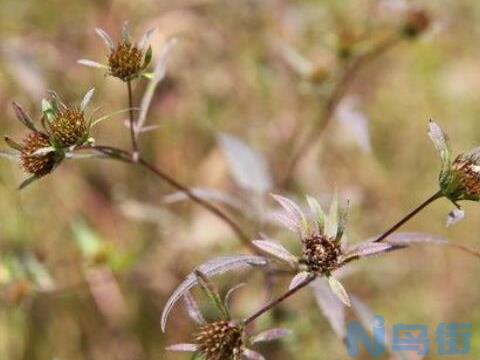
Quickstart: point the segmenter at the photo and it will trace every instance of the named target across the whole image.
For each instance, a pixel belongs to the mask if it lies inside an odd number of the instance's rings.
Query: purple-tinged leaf
[[[241,288],[242,288],[247,284],[245,283],[241,283],[229,289],[225,296],[224,300],[224,304],[227,309],[231,309],[230,308],[231,299],[234,293]]]
[[[310,277],[310,273],[306,272],[307,271],[302,271],[294,276],[289,285],[288,290],[290,290],[294,288],[300,284],[304,282]]]
[[[92,60],[86,59],[79,59],[81,60],[77,60],[77,63],[85,66],[95,68],[107,69],[109,68],[105,65]]]
[[[326,284],[324,279],[316,279],[311,285],[315,298],[317,304],[323,314],[329,322],[332,328],[339,338],[344,339],[346,336],[346,315],[345,306],[332,292]]]
[[[332,276],[328,276],[328,281],[330,288],[335,295],[347,306],[351,307],[351,302],[348,294],[342,284]]]
[[[172,345],[166,348],[167,351],[184,352],[196,352],[197,350],[197,346],[196,344],[186,343],[181,343],[183,344],[178,344]]]
[[[367,241],[351,247],[344,256],[345,258],[356,257],[365,257],[379,255],[387,251],[392,248],[392,244],[386,242],[374,243],[376,242]]]
[[[316,199],[312,197],[307,195],[306,198],[310,208],[313,217],[317,226],[316,230],[320,233],[324,233],[325,223],[325,215],[319,203]]]
[[[352,308],[358,317],[363,327],[370,332],[372,328],[373,328],[377,325],[374,313],[369,309],[367,305],[362,302],[356,297],[353,295],[351,299],[352,303]],[[389,341],[388,336],[385,335],[385,339],[383,339],[383,336],[377,336],[376,341],[388,347]],[[373,335],[374,337],[378,334],[374,333]]]
[[[262,332],[251,339],[250,342],[253,344],[261,342],[268,342],[273,341],[286,336],[290,336],[292,333],[292,331],[287,329],[279,328],[273,328],[275,329],[270,329],[263,332]]]
[[[145,51],[150,42],[150,39],[153,34],[155,30],[155,28],[152,28],[145,32],[138,43],[138,46],[139,50],[144,51]]]
[[[272,188],[272,179],[267,162],[261,154],[236,137],[226,134],[219,134],[218,141],[227,160],[233,178],[240,187],[260,194],[264,194]]]
[[[114,49],[114,45],[113,41],[106,31],[100,28],[96,28],[95,31],[104,42],[106,46],[109,51],[113,51]]]
[[[343,100],[339,105],[336,112],[336,118],[339,123],[351,133],[353,138],[360,148],[366,153],[371,153],[372,149],[370,137],[369,125],[369,121],[365,114],[358,110],[358,103],[357,99],[353,97],[350,97]]]
[[[21,123],[31,130],[35,132],[38,132],[31,118],[27,113],[17,102],[13,102],[12,104],[17,118]]]
[[[300,207],[296,203],[289,199],[280,195],[272,194],[272,196],[283,208],[288,218],[294,223],[297,228],[297,231],[300,231],[300,234],[305,235],[308,231],[308,224],[307,220]]]
[[[95,92],[95,88],[92,88],[86,93],[80,105],[80,109],[83,113],[84,112],[91,100]]]
[[[201,271],[205,276],[210,277],[221,274],[231,270],[236,270],[251,266],[263,266],[267,264],[267,259],[258,256],[240,255],[239,256],[219,257],[211,260],[197,267],[197,270]],[[161,327],[162,331],[165,331],[167,321],[170,313],[173,307],[179,299],[181,299],[185,293],[198,283],[198,279],[193,271],[186,278],[177,288],[169,298],[166,304],[161,317]]]
[[[251,242],[258,248],[264,252],[272,256],[278,260],[288,263],[291,267],[296,268],[297,264],[297,258],[281,245],[275,242],[266,240],[255,240]]]
[[[206,322],[201,312],[197,303],[189,291],[184,294],[184,302],[189,316],[196,324],[201,325],[205,324]]]
[[[178,41],[174,38],[168,40],[162,48],[156,65],[154,70],[154,74],[152,80],[148,84],[142,99],[140,107],[140,112],[137,123],[137,129],[139,134],[141,130],[145,125],[147,117],[148,111],[150,107],[153,96],[158,85],[164,78],[166,73],[166,68],[168,56],[175,45]]]
[[[264,356],[259,353],[247,348],[243,350],[242,357],[242,358],[248,360],[266,360]]]
[[[273,210],[269,215],[267,219],[268,220],[269,220],[273,223],[283,226],[289,230],[297,234],[299,233],[299,229],[297,223],[288,215],[283,211],[277,210]]]
[[[452,226],[457,223],[464,219],[465,215],[465,214],[464,210],[456,208],[449,212],[446,222],[446,226],[448,227]]]
[[[396,246],[408,246],[416,244],[432,244],[445,245],[449,243],[446,239],[440,236],[429,234],[424,233],[408,232],[403,233],[397,233],[389,235],[384,241],[389,244]]]

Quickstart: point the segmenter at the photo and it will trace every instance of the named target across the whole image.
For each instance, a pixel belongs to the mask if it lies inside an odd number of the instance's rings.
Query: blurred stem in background
[[[327,100],[320,117],[315,123],[313,128],[308,129],[305,134],[301,135],[293,149],[293,152],[284,171],[284,176],[281,182],[282,187],[288,186],[302,158],[306,156],[313,146],[319,139],[331,121],[339,104],[349,90],[360,70],[367,66],[390,49],[402,41],[403,38],[400,33],[395,33],[374,46],[364,53],[353,59],[349,65],[347,65],[342,75],[336,84]]]

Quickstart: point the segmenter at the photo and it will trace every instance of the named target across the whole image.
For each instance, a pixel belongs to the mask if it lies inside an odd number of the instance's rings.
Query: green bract
[[[439,183],[441,194],[453,202],[458,207],[457,202],[463,200],[480,201],[480,147],[476,148],[469,152],[460,154],[452,162],[452,154],[447,135],[436,122],[430,121],[429,126],[428,133],[440,155],[442,164],[439,176]]]

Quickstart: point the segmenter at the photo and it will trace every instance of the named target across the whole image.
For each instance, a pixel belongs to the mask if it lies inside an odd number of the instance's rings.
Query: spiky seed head
[[[83,113],[79,108],[71,107],[70,108],[62,109],[57,113],[50,125],[50,132],[55,145],[62,147],[68,147],[74,145],[81,145],[88,137],[88,126]]]
[[[117,45],[110,53],[108,57],[109,74],[122,80],[123,81],[127,81],[137,76],[142,69],[143,64],[142,62],[143,54],[141,50],[127,41],[124,41],[117,44]]]
[[[26,172],[34,175],[41,176],[46,175],[52,171],[56,162],[56,157],[54,152],[50,152],[43,155],[33,155],[37,150],[51,146],[49,139],[46,135],[38,132],[32,132],[23,139],[23,144],[20,159],[22,165]]]
[[[427,30],[430,25],[431,21],[429,14],[425,10],[421,9],[412,9],[407,12],[405,20],[403,27],[403,32],[406,37],[412,38],[416,37],[423,32]]]
[[[301,262],[308,266],[308,270],[318,275],[327,275],[339,267],[339,261],[342,251],[340,243],[334,239],[331,239],[326,236],[321,234],[314,233],[302,240],[303,246],[303,256]]]
[[[476,201],[480,200],[480,165],[472,159],[460,155],[452,164],[452,182],[453,188],[450,188],[451,196],[459,200],[471,200]]]
[[[244,347],[244,328],[232,321],[223,321],[223,320],[203,325],[205,326],[200,327],[194,338],[194,342],[197,344],[199,352],[205,360],[240,360],[241,355]]]

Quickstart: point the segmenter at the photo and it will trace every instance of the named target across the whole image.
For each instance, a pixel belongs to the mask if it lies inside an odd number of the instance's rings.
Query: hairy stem
[[[290,297],[303,288],[315,280],[316,276],[312,274],[312,276],[308,278],[291,289],[276,299],[267,304],[261,308],[253,314],[243,321],[246,326],[247,325],[252,322],[265,313],[281,303],[285,300]]]
[[[133,109],[133,96],[131,80],[128,80],[127,83],[128,95],[129,109],[129,122],[131,141],[132,143],[133,159],[135,162],[138,161],[138,156],[139,156],[136,136],[135,129],[134,110]]]
[[[442,192],[439,191],[433,195],[423,202],[423,203],[413,210],[388,230],[383,233],[377,238],[372,242],[380,242],[382,241],[411,219],[417,214],[429,205],[435,201],[443,196]]]
[[[228,214],[218,207],[208,201],[203,199],[190,190],[187,186],[181,183],[165,172],[161,169],[148,162],[142,158],[134,159],[134,155],[126,151],[112,147],[106,146],[94,145],[96,146],[80,147],[76,150],[93,149],[107,156],[107,158],[121,161],[132,164],[136,164],[148,170],[167,183],[174,188],[185,194],[190,200],[199,205],[227,224],[243,244],[253,252],[255,253],[259,253],[258,249],[250,242],[250,237],[242,230],[241,226],[234,221]]]
[[[360,70],[374,60],[398,43],[402,39],[397,36],[393,36],[386,39],[370,50],[352,61],[345,71],[340,79],[335,86],[326,102],[324,110],[318,122],[318,126],[310,130],[308,134],[299,140],[299,145],[293,150],[293,154],[288,161],[284,174],[283,184],[287,184],[290,180],[301,158],[305,156],[323,133],[332,119],[338,105],[349,89],[355,78]]]

